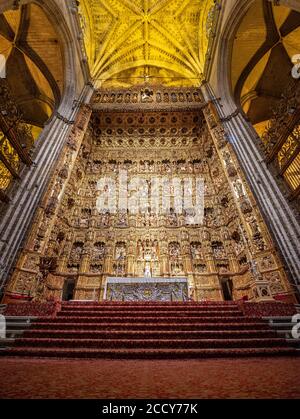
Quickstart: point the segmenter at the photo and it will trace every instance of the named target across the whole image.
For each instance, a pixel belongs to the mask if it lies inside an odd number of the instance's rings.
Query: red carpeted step
[[[170,313],[170,310],[140,310],[128,309],[126,310],[109,310],[111,311],[103,310],[69,310],[61,311],[56,315],[61,316],[90,316],[94,317],[101,316],[134,316],[138,315],[139,317],[144,316],[198,316],[200,315],[205,317],[223,316],[240,316],[244,313],[238,310],[225,310],[227,311],[219,310],[172,310]]]
[[[71,300],[69,301],[64,301],[61,303],[62,307],[80,306],[84,307],[93,306],[144,306],[142,307],[151,306],[174,306],[178,307],[183,306],[197,306],[201,307],[206,306],[236,306],[239,304],[235,301],[198,301],[200,302],[192,301],[180,301],[176,302],[166,301],[105,301],[99,302],[91,300],[86,300],[82,301],[78,300]]]
[[[171,331],[143,330],[139,331],[135,330],[121,330],[117,331],[111,330],[80,330],[76,329],[72,330],[44,330],[30,329],[24,333],[23,337],[28,338],[61,338],[84,339],[160,339],[194,339],[213,338],[217,339],[240,338],[248,339],[255,338],[273,338],[277,336],[276,332],[269,330],[231,330],[227,331],[222,330],[206,331],[208,330],[200,331],[191,330],[181,331]]]
[[[110,317],[108,318],[116,317],[129,317],[133,316],[144,317],[163,317],[163,316],[167,317],[171,314],[172,316],[185,317],[195,316],[212,317],[222,316],[223,315],[227,317],[231,316],[237,316],[242,317],[242,311],[221,311],[189,310],[178,310],[171,313],[167,310],[161,311],[163,310],[157,311],[153,310],[143,311],[128,310],[114,311],[116,310],[111,311],[101,310],[96,311],[92,310],[88,311],[84,310],[80,311],[74,310],[76,311],[62,311],[57,314],[58,317],[65,317],[69,316],[82,317]]]
[[[35,338],[18,338],[15,342],[15,346],[23,347],[48,348],[52,347],[57,348],[65,348],[69,349],[78,348],[88,349],[92,348],[131,349],[154,349],[158,348],[171,349],[189,349],[193,348],[197,349],[208,348],[246,348],[277,347],[281,347],[285,346],[285,339],[278,338],[254,339],[161,339],[89,339]]]
[[[292,356],[296,354],[295,349],[287,347],[263,348],[245,348],[233,349],[229,348],[215,349],[131,349],[86,349],[78,348],[72,349],[50,348],[36,348],[32,347],[22,348],[15,347],[8,351],[3,351],[3,355],[9,356],[36,357],[74,358],[86,358],[129,359],[190,359],[225,357],[277,356]]]
[[[251,322],[243,321],[245,322],[217,323],[213,322],[207,323],[189,323],[185,322],[175,323],[166,323],[162,322],[158,323],[147,323],[146,326],[148,330],[176,330],[180,331],[191,330],[250,330],[248,329],[257,330],[265,330],[266,326],[266,322],[262,321]],[[124,323],[126,322],[112,323],[109,322],[105,323],[94,323],[85,322],[87,323],[61,322],[52,322],[49,318],[42,322],[38,321],[34,322],[32,326],[36,329],[50,329],[57,330],[72,329],[83,330],[87,329],[102,330],[145,330],[145,323]]]
[[[15,356],[70,357],[97,358],[130,358],[157,359],[214,357],[229,356],[250,356],[296,354],[295,348],[288,346],[286,340],[277,336],[261,318],[247,317],[243,314],[236,303],[168,303],[110,302],[100,303],[90,302],[86,303],[74,302],[62,304],[62,309],[54,318],[40,317],[27,329],[22,337],[15,340],[15,345],[7,354]]]
[[[80,306],[70,305],[72,306],[62,306],[62,312],[79,311],[93,311],[108,312],[108,313],[112,312],[135,311],[135,312],[142,311],[153,311],[158,312],[162,311],[175,312],[183,311],[187,312],[193,310],[197,310],[198,312],[219,311],[239,311],[240,313],[240,308],[237,306],[196,306],[194,305],[190,306],[186,306],[182,305],[178,307],[174,305],[175,306],[152,306],[135,306],[131,305],[129,306],[125,305],[121,306],[91,305],[86,307]]]
[[[180,316],[159,316],[161,315],[153,316],[141,316],[137,315],[127,316],[100,316],[58,316],[55,318],[51,319],[52,322],[57,323],[61,322],[68,323],[66,322],[80,323],[84,322],[95,323],[101,323],[110,322],[111,324],[116,323],[152,323],[176,323],[180,320]],[[211,317],[203,316],[185,316],[181,318],[187,323],[201,323],[218,322],[222,323],[231,322],[245,322],[245,318],[250,323],[252,322],[256,322],[259,320],[256,318],[246,318],[244,316],[215,316]],[[46,318],[40,317],[38,322],[49,322],[49,318],[45,317]]]

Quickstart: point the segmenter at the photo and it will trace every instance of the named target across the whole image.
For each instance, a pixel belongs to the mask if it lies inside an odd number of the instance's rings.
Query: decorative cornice
[[[202,109],[205,104],[201,90],[198,88],[168,88],[161,86],[156,87],[145,85],[140,85],[135,88],[129,89],[107,90],[96,90],[93,100],[92,106],[94,110],[106,110],[110,111],[115,110],[119,111],[138,110],[189,110]]]

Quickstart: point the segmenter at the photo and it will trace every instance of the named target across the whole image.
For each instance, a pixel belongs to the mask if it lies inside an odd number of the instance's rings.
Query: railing
[[[8,83],[5,79],[0,79],[0,200],[7,203],[9,200],[6,193],[13,180],[19,178],[19,174],[24,164],[29,166],[32,162],[30,156],[30,152],[34,142],[30,127],[22,121],[22,115],[19,110],[12,97]]]

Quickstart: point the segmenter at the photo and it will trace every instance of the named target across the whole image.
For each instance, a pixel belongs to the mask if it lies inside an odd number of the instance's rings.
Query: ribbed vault
[[[24,165],[30,166],[32,162],[32,155],[34,142],[41,132],[45,124],[54,111],[60,104],[64,81],[64,73],[62,52],[56,29],[52,24],[42,8],[33,3],[22,6],[18,9],[8,11],[0,15],[0,52],[5,68],[6,77],[0,79],[0,199],[8,202],[6,193],[13,184],[13,179],[20,179],[20,174]]]
[[[214,3],[212,0],[80,0],[80,7],[82,26],[84,33],[86,48],[90,63],[92,75],[98,86],[115,87],[125,87],[146,82],[162,84],[173,86],[184,85],[197,85],[201,82],[208,42],[207,35],[207,18]]]
[[[299,102],[296,98],[299,91],[299,80],[292,77],[292,71],[295,61],[295,56],[299,55],[300,35],[300,13],[283,6],[276,5],[266,0],[255,0],[242,21],[236,35],[233,47],[231,75],[232,86],[237,104],[240,103],[263,142],[261,146],[267,163],[272,165],[274,171],[277,175],[277,179],[284,179],[288,187],[286,191],[291,201],[300,195],[300,111]]]
[[[232,85],[236,99],[241,101],[244,110],[259,133],[262,133],[272,115],[272,111],[276,106],[286,88],[291,82],[292,56],[299,54],[300,32],[300,14],[284,6],[275,6],[264,0],[256,0],[244,18],[237,33],[234,44],[232,64]]]
[[[56,31],[41,8],[35,4],[23,5],[19,10],[12,10],[0,15],[0,53],[4,55],[7,61],[6,66],[7,81],[15,98],[17,105],[23,116],[24,122],[42,128],[56,106],[59,104],[63,87],[63,64],[62,55]]]

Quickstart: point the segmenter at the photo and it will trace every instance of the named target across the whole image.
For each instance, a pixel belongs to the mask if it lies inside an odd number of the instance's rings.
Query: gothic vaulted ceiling
[[[232,58],[232,85],[236,99],[241,101],[244,110],[260,135],[263,132],[284,90],[292,81],[291,71],[293,66],[292,58],[295,54],[299,54],[300,34],[300,14],[286,7],[275,5],[266,0],[256,0],[250,8],[242,22],[235,39]]]
[[[86,50],[88,55],[92,75],[98,87],[126,87],[147,82],[172,86],[197,86],[201,82],[208,42],[208,26],[207,22],[214,4],[213,0],[80,0],[80,7],[81,22],[84,34]]]
[[[25,122],[36,127],[42,127],[54,110],[55,106],[59,104],[63,86],[63,62],[61,49],[57,33],[44,12],[40,7],[34,4],[23,5],[20,9],[6,12],[0,16],[0,53],[6,57],[6,80],[11,90],[13,96]]]

